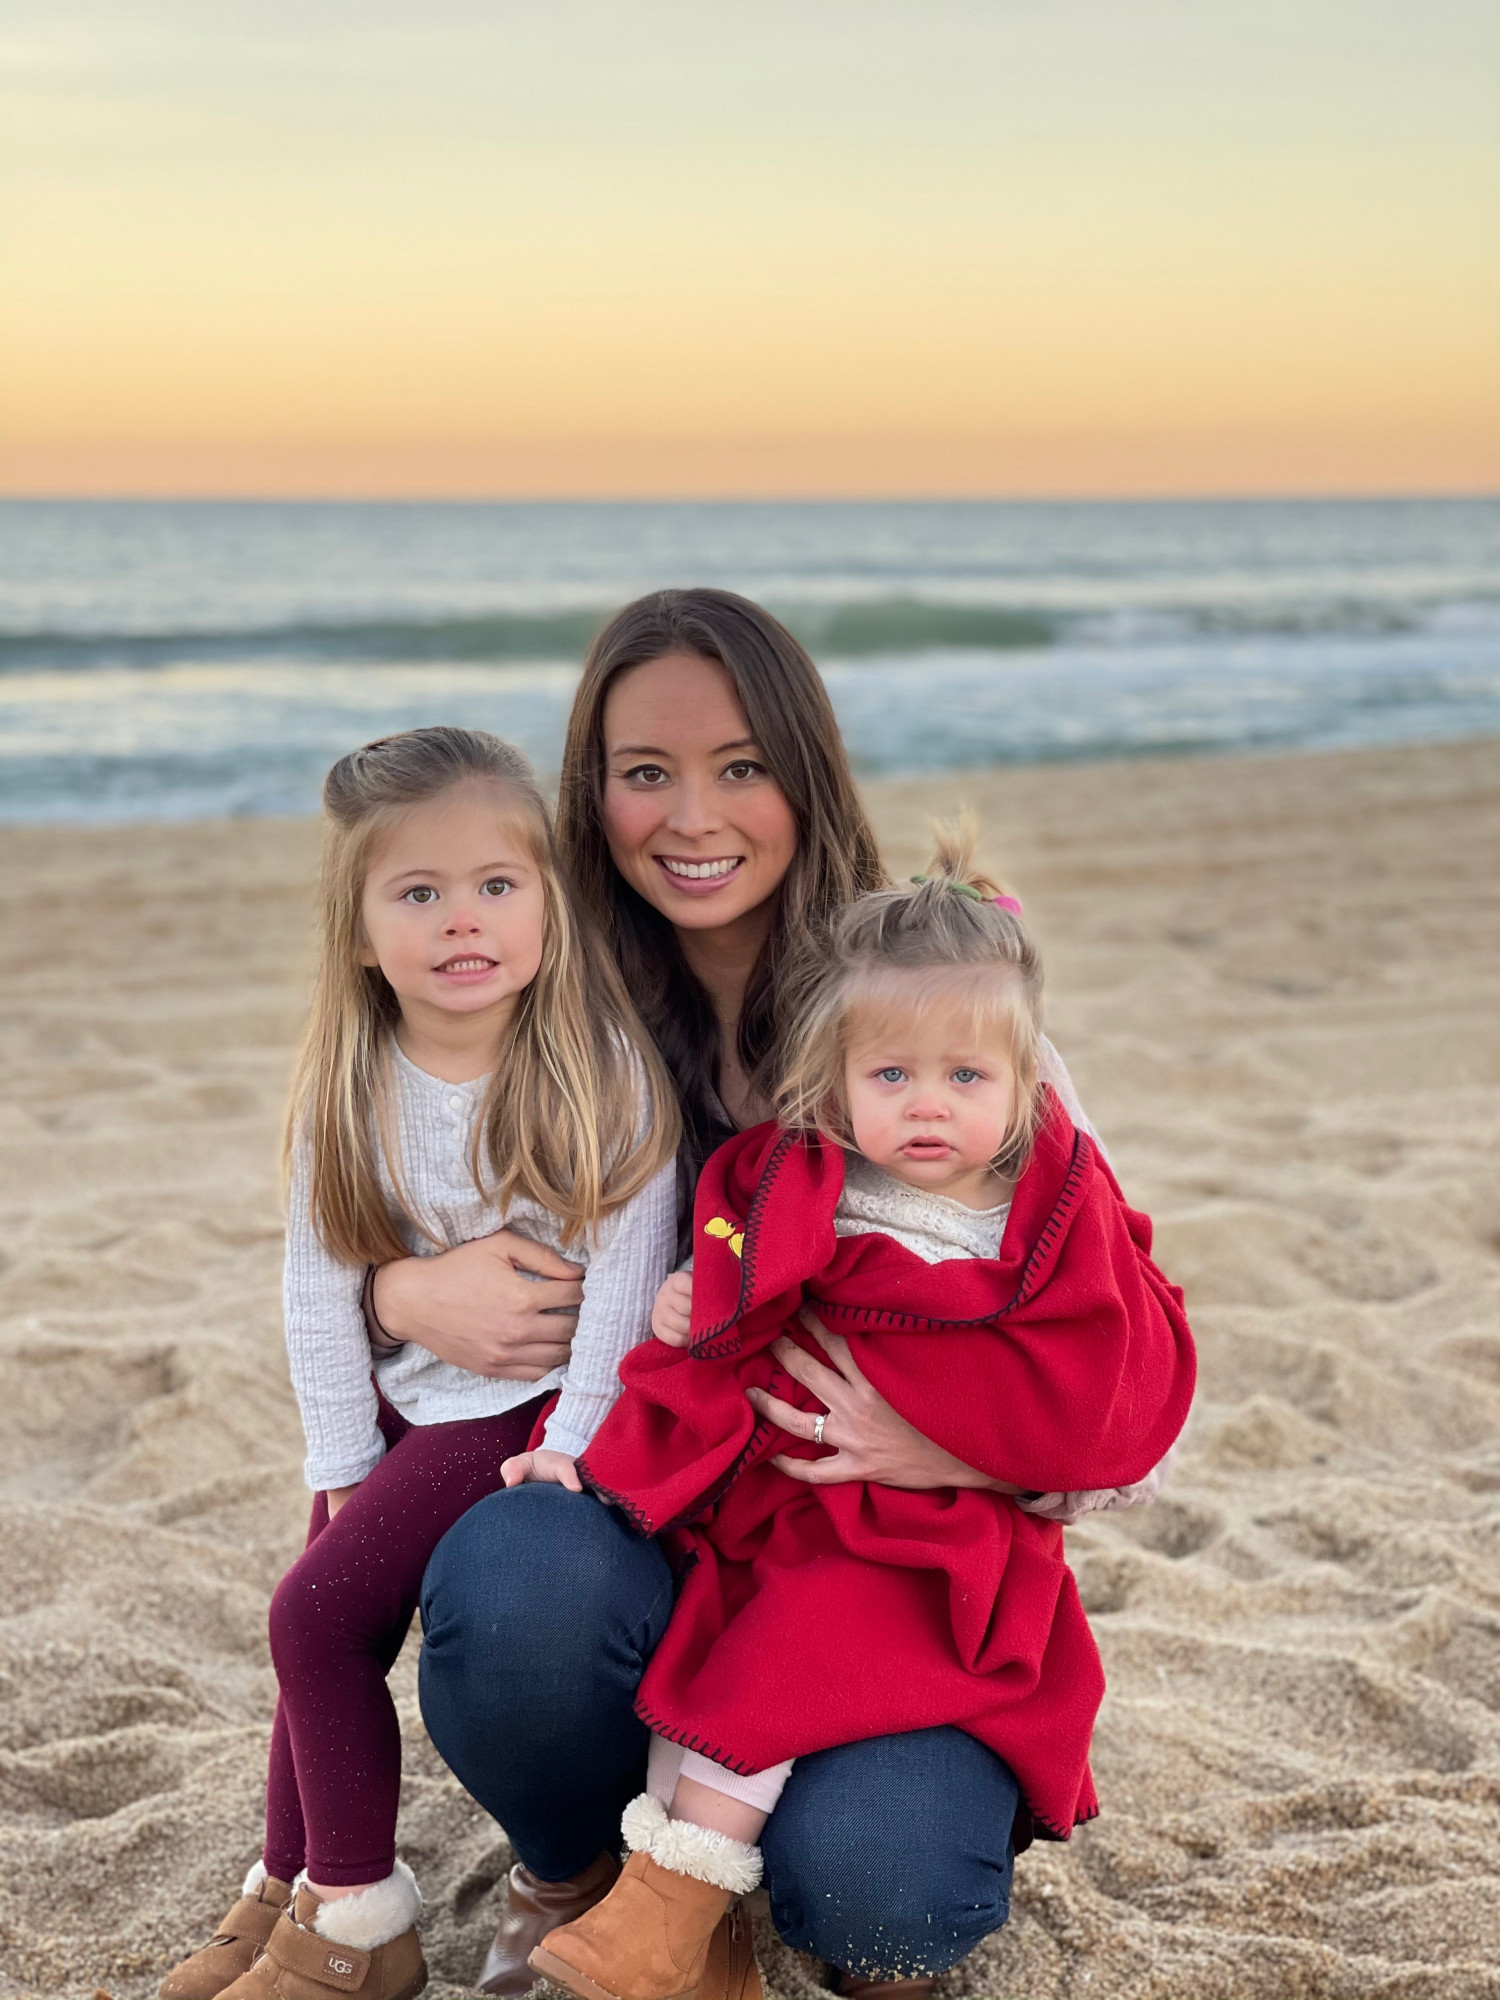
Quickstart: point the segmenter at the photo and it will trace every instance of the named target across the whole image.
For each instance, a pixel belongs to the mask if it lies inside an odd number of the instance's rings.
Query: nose
[[[716,830],[721,822],[711,786],[702,778],[687,776],[680,781],[675,790],[667,825],[672,832],[687,840],[700,839]]]
[[[481,928],[474,908],[463,903],[452,904],[443,929],[443,934],[448,937],[471,936],[477,933]]]
[[[907,1118],[914,1121],[929,1122],[944,1120],[950,1115],[949,1108],[938,1093],[929,1091],[916,1094],[908,1105],[906,1111]]]

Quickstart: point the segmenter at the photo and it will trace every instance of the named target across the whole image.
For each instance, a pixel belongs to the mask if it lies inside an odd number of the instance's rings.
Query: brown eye
[[[419,905],[425,905],[437,899],[437,891],[429,885],[417,885],[404,893],[402,900]]]

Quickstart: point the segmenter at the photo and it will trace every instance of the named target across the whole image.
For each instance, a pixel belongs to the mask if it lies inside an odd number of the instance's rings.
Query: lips
[[[493,970],[497,962],[486,956],[480,955],[466,955],[452,958],[435,968],[437,972],[447,974],[476,974]]]

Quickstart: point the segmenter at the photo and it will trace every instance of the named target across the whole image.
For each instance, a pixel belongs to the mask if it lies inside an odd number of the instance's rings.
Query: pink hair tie
[[[995,906],[1019,917],[1023,915],[1023,906],[1020,900],[1012,896],[1001,894],[989,898],[990,902]]]

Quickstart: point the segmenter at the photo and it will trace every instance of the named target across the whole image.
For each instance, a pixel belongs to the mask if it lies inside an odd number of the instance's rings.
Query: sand
[[[1049,952],[1052,1024],[1130,1193],[1158,1217],[1161,1260],[1187,1287],[1202,1354],[1202,1390],[1172,1494],[1151,1510],[1078,1528],[1069,1543],[1110,1674],[1096,1757],[1104,1815],[1065,1848],[1036,1848],[1018,1866],[1013,1923],[945,1982],[946,1993],[1014,1998],[1500,1995],[1500,745],[1335,756],[1073,767],[870,788],[894,864],[917,867],[927,814],[965,797],[983,814]],[[0,1142],[0,1995],[146,1994],[177,1952],[208,1934],[256,1849],[263,1750],[273,1697],[264,1630],[266,1600],[305,1519],[298,1424],[281,1357],[275,1135],[307,975],[312,829],[304,823],[242,822],[172,829],[12,831],[0,836],[5,1040]],[[449,1778],[420,1730],[410,1645],[396,1675],[409,1741],[401,1842],[428,1889],[434,1994],[461,1991],[483,1951],[507,1842]],[[764,1955],[773,1992],[810,1995],[815,1969],[777,1945]]]

